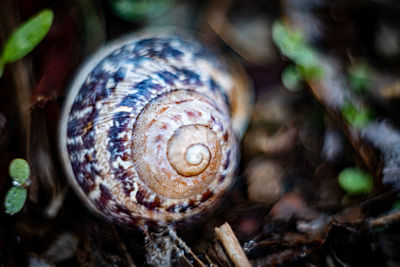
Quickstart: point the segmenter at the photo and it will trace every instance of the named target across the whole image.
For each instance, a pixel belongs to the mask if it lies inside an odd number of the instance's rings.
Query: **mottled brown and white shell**
[[[212,207],[231,184],[237,166],[239,150],[237,140],[241,137],[248,117],[250,98],[247,82],[240,72],[234,71],[219,58],[191,38],[162,34],[146,34],[118,40],[99,51],[81,68],[70,89],[62,115],[59,135],[61,156],[69,179],[74,188],[91,209],[116,222],[127,225],[136,225],[139,220],[165,222],[184,219]]]

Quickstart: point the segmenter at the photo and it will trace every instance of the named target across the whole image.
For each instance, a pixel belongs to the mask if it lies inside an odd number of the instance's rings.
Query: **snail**
[[[87,206],[101,216],[123,225],[133,226],[140,221],[153,222],[168,222],[182,220],[212,208],[221,196],[231,185],[236,170],[239,152],[238,142],[246,125],[251,100],[247,81],[238,68],[233,68],[222,59],[189,36],[166,33],[145,33],[118,39],[93,55],[79,70],[69,89],[61,117],[59,132],[61,158],[69,181]]]

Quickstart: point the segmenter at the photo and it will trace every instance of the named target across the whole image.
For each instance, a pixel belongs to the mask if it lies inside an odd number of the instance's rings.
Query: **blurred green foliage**
[[[173,0],[111,0],[110,4],[113,11],[116,15],[125,20],[130,22],[139,20],[144,19],[154,18],[159,16],[168,10],[173,4]]]
[[[7,40],[5,44],[1,53],[0,60],[0,78],[3,72],[4,64],[13,62],[20,59],[25,56],[35,48],[45,36],[49,30],[52,24],[54,16],[52,10],[45,9],[40,12],[18,27]]]
[[[298,49],[303,47],[305,42],[303,36],[300,31],[296,31],[289,29],[282,21],[278,20],[273,23],[272,28],[272,38],[282,54],[291,59],[295,61],[295,60],[300,54]]]
[[[359,129],[363,127],[367,124],[373,119],[373,115],[372,111],[368,108],[364,107],[365,108],[357,108],[352,102],[348,101],[343,106],[341,110],[341,113],[345,120],[352,126],[357,129]]]
[[[283,70],[281,77],[283,83],[285,87],[291,91],[298,91],[301,89],[302,85],[302,78],[301,74],[298,69],[295,65],[291,64]]]
[[[321,78],[324,72],[322,67],[318,62],[318,58],[316,50],[308,44],[301,32],[289,28],[279,20],[274,22],[272,29],[272,35],[274,42],[282,54],[294,62],[296,66],[290,66],[282,72],[282,83],[290,90],[298,90],[299,88],[300,80],[312,80]]]
[[[373,75],[373,70],[365,63],[359,63],[352,66],[348,69],[348,79],[350,86],[356,94],[362,95],[362,94],[366,93],[366,91],[371,81],[371,79]]]
[[[362,194],[366,194],[370,193],[373,189],[373,181],[372,176],[368,173],[364,171],[357,168],[351,167],[352,168],[347,168],[341,171],[339,175],[338,180],[339,184],[342,188],[344,190],[350,194],[355,195]]]

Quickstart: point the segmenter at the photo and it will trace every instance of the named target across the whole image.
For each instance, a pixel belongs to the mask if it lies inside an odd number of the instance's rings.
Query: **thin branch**
[[[184,249],[186,253],[187,253],[192,256],[196,263],[203,267],[207,267],[206,266],[193,252],[190,247],[188,247],[184,241],[180,238],[177,235],[175,231],[172,227],[173,226],[169,226],[168,229],[169,236],[175,241],[179,244],[178,245]]]
[[[215,228],[216,235],[223,245],[229,256],[235,265],[235,266],[246,267],[250,267],[251,265],[241,246],[236,237],[233,231],[228,223],[226,223],[221,226]]]
[[[373,219],[369,220],[368,225],[371,227],[378,227],[387,225],[400,220],[400,210],[398,209],[390,213]]]

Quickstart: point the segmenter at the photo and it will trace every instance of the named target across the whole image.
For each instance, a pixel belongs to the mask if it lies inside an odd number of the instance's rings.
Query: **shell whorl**
[[[198,125],[189,125],[180,127],[171,138],[169,142],[167,152],[168,160],[173,168],[181,175],[188,177],[200,174],[207,168],[211,160],[220,159],[219,155],[220,151],[218,141],[210,129],[206,127]],[[213,158],[211,155],[210,149],[213,151]],[[210,148],[207,145],[210,144]]]
[[[141,219],[153,221],[167,221],[183,219],[210,207],[231,184],[238,158],[238,147],[230,116],[230,95],[233,81],[225,65],[221,64],[214,55],[192,40],[157,35],[152,37],[144,36],[120,40],[99,52],[83,67],[74,82],[66,102],[60,128],[61,154],[70,180],[89,207],[110,219],[131,226]]]

